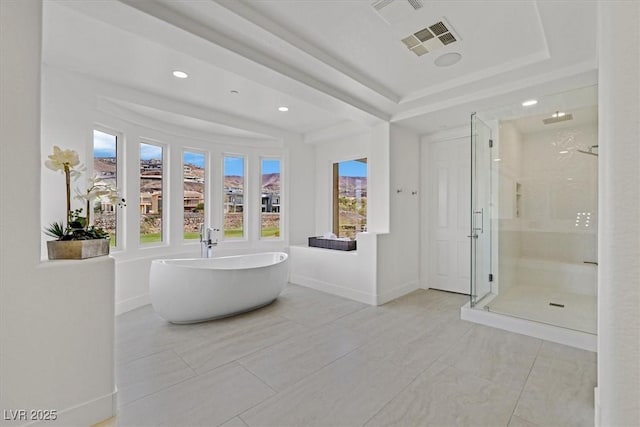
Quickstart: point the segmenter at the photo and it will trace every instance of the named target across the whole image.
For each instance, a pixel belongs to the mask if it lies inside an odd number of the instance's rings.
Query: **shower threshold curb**
[[[597,335],[551,325],[535,321],[523,319],[484,310],[481,308],[471,308],[469,302],[461,308],[461,319],[476,323],[509,331],[581,349],[596,352],[597,350]]]

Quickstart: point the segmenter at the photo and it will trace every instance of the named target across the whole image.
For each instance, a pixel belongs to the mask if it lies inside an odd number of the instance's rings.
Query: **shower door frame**
[[[493,232],[492,227],[492,154],[493,144],[491,127],[478,118],[475,112],[471,116],[471,194],[470,231],[469,235],[471,256],[470,267],[470,307],[474,307],[484,298],[491,293],[493,280],[492,261]]]

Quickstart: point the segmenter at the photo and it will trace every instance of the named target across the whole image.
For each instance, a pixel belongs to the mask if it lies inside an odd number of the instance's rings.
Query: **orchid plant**
[[[77,179],[86,168],[80,164],[78,153],[73,150],[63,150],[54,145],[54,151],[45,162],[45,166],[54,171],[60,171],[65,175],[66,193],[66,224],[55,222],[45,229],[46,234],[59,240],[82,240],[108,238],[108,233],[101,228],[93,226],[90,221],[91,202],[106,197],[110,199],[113,204],[121,207],[126,206],[125,199],[121,197],[118,190],[110,184],[95,175],[89,179],[85,190],[75,189],[75,198],[86,202],[86,217],[81,216],[82,208],[71,210],[71,179]]]
[[[88,179],[88,183],[84,192],[77,188],[75,189],[76,199],[83,200],[86,204],[86,217],[84,218],[85,226],[89,226],[90,222],[91,202],[98,199],[108,198],[112,204],[121,207],[126,206],[124,198],[121,197],[118,190],[110,184],[100,178],[95,173],[92,177]]]
[[[57,146],[53,146],[54,150],[53,154],[48,156],[48,160],[45,161],[45,166],[54,171],[60,171],[65,174],[66,194],[66,213],[67,227],[71,218],[71,189],[70,184],[71,178],[77,179],[85,168],[80,163],[78,153],[73,150],[62,150]]]

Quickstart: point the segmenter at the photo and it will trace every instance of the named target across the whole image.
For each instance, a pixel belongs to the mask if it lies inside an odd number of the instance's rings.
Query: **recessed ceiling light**
[[[172,73],[174,77],[182,79],[186,79],[188,76],[187,72],[176,70]]]
[[[499,158],[496,158],[492,160],[495,162],[499,162],[503,159]]]
[[[561,112],[559,111],[553,114],[552,115],[553,118],[559,118],[565,116],[566,114],[565,112]]]
[[[537,104],[539,102],[535,99],[532,99],[522,102],[522,106],[525,107],[527,107],[532,106]]]
[[[448,67],[453,65],[457,63],[462,59],[462,55],[456,52],[450,52],[440,56],[434,60],[434,64],[439,67]]]
[[[290,109],[288,107],[282,106],[278,108],[278,111],[282,112],[286,112]]]
[[[566,154],[570,152],[567,150],[563,150],[558,153],[562,154]]]

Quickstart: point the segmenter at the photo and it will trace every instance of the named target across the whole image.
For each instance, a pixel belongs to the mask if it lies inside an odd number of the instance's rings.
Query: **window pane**
[[[280,212],[281,206],[280,202],[281,194],[281,185],[280,176],[281,163],[279,159],[263,159],[261,167],[262,172],[261,179],[261,236],[264,238],[280,238]]]
[[[224,235],[226,239],[243,238],[244,234],[244,193],[244,158],[240,157],[224,157]]]
[[[204,186],[205,188],[205,154],[190,152],[185,151],[183,155],[183,194],[184,216],[183,224],[184,226],[184,240],[199,239],[199,225],[204,222],[205,215],[204,211],[205,207]]]
[[[334,189],[333,232],[339,237],[344,237],[355,238],[356,233],[366,231],[367,209],[367,158],[342,162],[334,164]]]
[[[160,242],[163,240],[162,231],[162,222],[163,170],[163,148],[159,146],[146,143],[140,143],[140,243],[147,243]]]
[[[93,165],[96,176],[112,188],[117,188],[117,137],[113,135],[96,130],[93,130]],[[117,208],[107,196],[104,196],[94,202],[92,215],[94,219],[94,225],[107,231],[110,237],[110,245],[114,248],[117,244]]]

